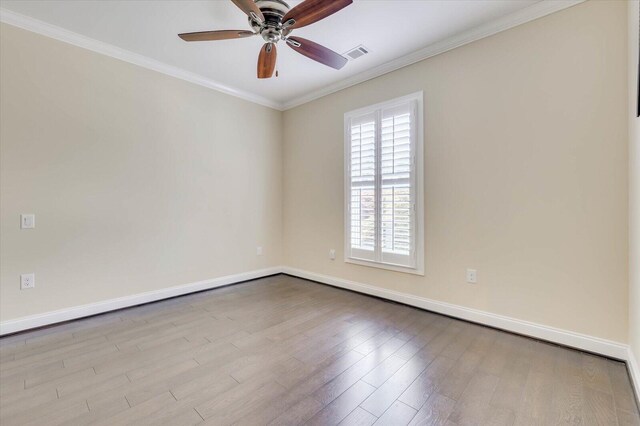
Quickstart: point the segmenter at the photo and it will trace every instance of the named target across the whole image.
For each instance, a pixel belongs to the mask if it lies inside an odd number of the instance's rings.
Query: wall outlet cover
[[[35,286],[35,274],[33,273],[29,273],[27,274],[21,274],[20,279],[21,286],[21,290],[34,288]]]
[[[467,269],[466,275],[466,279],[468,283],[472,283],[473,284],[477,283],[477,271],[474,269]]]

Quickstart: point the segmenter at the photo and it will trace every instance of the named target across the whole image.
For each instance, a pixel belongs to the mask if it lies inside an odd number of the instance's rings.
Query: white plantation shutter
[[[352,256],[364,259],[375,260],[376,236],[376,193],[375,189],[376,183],[376,119],[375,114],[368,114],[352,119],[350,127],[350,177],[351,181],[350,236]]]
[[[418,148],[418,99],[416,95],[345,115],[345,148],[347,172],[345,185],[347,209],[345,213],[347,234],[345,238],[346,258],[353,260],[359,260],[403,268],[417,269],[419,262],[418,250],[423,246],[418,237],[418,216],[423,216],[416,208],[417,195],[417,174],[416,152]]]
[[[386,263],[400,264],[406,266],[414,266],[414,231],[412,205],[412,187],[413,162],[412,137],[412,105],[408,103],[397,107],[383,110],[381,116],[381,223],[381,260]]]

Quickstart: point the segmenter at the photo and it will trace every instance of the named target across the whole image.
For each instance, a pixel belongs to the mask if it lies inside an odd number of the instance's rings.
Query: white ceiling
[[[186,43],[177,37],[177,33],[219,29],[249,29],[246,17],[230,0],[192,1],[119,1],[39,0],[27,1],[3,0],[1,4],[3,9],[18,13],[196,74],[221,85],[259,96],[276,104],[284,105],[318,90],[429,46],[533,5],[541,0],[355,0],[353,4],[326,19],[306,27],[294,30],[294,34],[312,40],[340,53],[362,44],[370,49],[370,54],[350,62],[341,70],[337,71],[317,63],[295,52],[283,43],[278,44],[278,63],[279,77],[266,80],[256,79],[256,60],[263,41],[260,37],[221,41]],[[301,0],[290,0],[291,8]]]

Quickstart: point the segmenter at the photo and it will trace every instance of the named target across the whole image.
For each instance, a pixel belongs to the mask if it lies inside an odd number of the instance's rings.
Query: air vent
[[[345,54],[349,59],[354,60],[369,53],[369,52],[368,48],[364,47],[365,46],[360,45],[346,52]]]

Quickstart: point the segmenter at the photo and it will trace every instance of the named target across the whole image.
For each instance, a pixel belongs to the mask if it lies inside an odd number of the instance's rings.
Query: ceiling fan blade
[[[232,2],[246,14],[261,23],[264,21],[264,16],[261,11],[255,3],[254,0],[232,0]]]
[[[293,29],[302,27],[313,23],[325,18],[351,4],[353,0],[307,0],[293,8],[283,17],[282,21],[285,28]]]
[[[257,65],[257,74],[258,78],[262,79],[267,78],[271,78],[275,69],[276,64],[277,52],[276,45],[273,43],[265,43],[263,47],[260,52]]]
[[[304,56],[328,66],[339,70],[348,62],[347,58],[323,46],[309,40],[299,37],[295,37],[289,36],[286,41],[289,46]]]
[[[256,34],[250,31],[238,30],[220,30],[218,31],[209,31],[186,33],[179,34],[178,36],[182,39],[186,41],[203,41],[222,40],[249,37]]]

